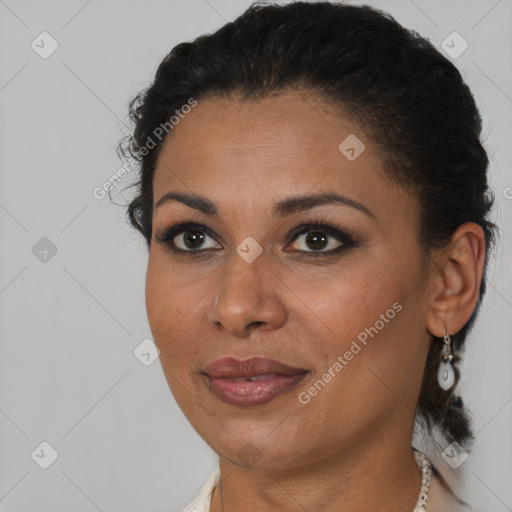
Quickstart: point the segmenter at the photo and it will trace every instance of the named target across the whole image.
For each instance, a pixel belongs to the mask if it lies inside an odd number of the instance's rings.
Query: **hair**
[[[480,139],[482,121],[471,92],[456,67],[427,40],[414,31],[405,29],[389,14],[370,7],[323,2],[297,2],[281,5],[256,2],[237,18],[214,32],[177,45],[163,59],[151,84],[130,100],[129,112],[134,132],[121,141],[118,148],[119,156],[135,159],[140,179],[135,183],[136,193],[126,209],[129,222],[143,235],[149,248],[152,235],[153,179],[157,158],[165,137],[155,137],[155,129],[169,122],[169,118],[192,98],[199,100],[214,97],[236,98],[242,101],[288,92],[312,92],[325,101],[333,110],[355,121],[378,148],[388,178],[415,194],[420,220],[418,239],[426,254],[447,244],[457,227],[467,221],[480,225],[485,235],[486,260],[477,305],[466,325],[453,336],[455,386],[446,392],[437,384],[437,372],[441,358],[442,339],[432,336],[416,411],[416,420],[430,436],[438,429],[446,441],[462,443],[474,439],[469,413],[454,390],[461,376],[457,366],[468,333],[475,321],[485,292],[488,255],[495,241],[495,225],[488,218],[494,199],[487,182],[488,157]]]

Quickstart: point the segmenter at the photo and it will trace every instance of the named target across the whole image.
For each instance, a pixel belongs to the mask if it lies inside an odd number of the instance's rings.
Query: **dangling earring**
[[[443,347],[441,352],[443,361],[440,363],[437,376],[439,385],[443,390],[449,390],[453,385],[455,380],[455,376],[453,368],[451,362],[454,356],[452,352],[451,343],[451,335],[447,335],[446,330],[446,326],[444,326]]]

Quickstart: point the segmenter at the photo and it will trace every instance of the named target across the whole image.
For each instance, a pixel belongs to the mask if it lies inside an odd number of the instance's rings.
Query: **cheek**
[[[146,277],[145,296],[148,320],[156,344],[163,354],[161,355],[177,356],[183,350],[194,350],[194,339],[198,338],[191,332],[187,332],[194,326],[197,332],[198,320],[194,318],[200,306],[200,299],[204,300],[206,291],[202,285],[196,281],[184,282],[177,270],[168,268],[168,264],[155,257],[150,257]],[[184,339],[188,343],[183,343]]]
[[[172,290],[176,288],[170,277],[173,274],[162,272],[161,267],[150,258],[147,271],[146,279],[145,292],[146,306],[149,323],[157,345],[165,331],[171,324],[173,318],[176,318],[177,312],[173,312],[173,303],[170,299],[174,295]]]
[[[327,361],[325,365],[319,368],[315,378],[322,378],[322,373],[330,370],[336,375],[321,393],[323,397],[314,406],[317,415],[329,410],[328,414],[342,423],[347,413],[362,424],[371,417],[377,418],[400,403],[414,405],[415,393],[421,376],[422,348],[415,338],[421,322],[419,295],[407,291],[414,281],[414,272],[408,272],[404,267],[400,280],[394,272],[372,272],[368,266],[368,271],[349,278],[337,280],[331,283],[325,294],[328,300],[324,300],[320,294],[316,298],[316,312],[329,327],[330,336],[323,339],[318,350]]]
[[[410,294],[408,289],[419,277],[414,275],[413,269],[403,262],[401,266],[402,270],[400,277],[392,266],[366,264],[357,269],[352,267],[350,271],[317,282],[301,283],[301,297],[309,312],[311,322],[318,320],[324,327],[325,336],[319,337],[315,351],[330,368],[341,355],[347,362],[342,372],[352,374],[351,383],[360,388],[375,380],[369,372],[370,368],[377,372],[382,371],[394,386],[396,379],[401,380],[395,370],[415,358],[415,347],[413,343],[408,343],[407,337],[411,332],[412,325],[416,323],[420,309],[414,294]]]
[[[302,278],[299,283],[288,282],[290,287],[301,300],[295,305],[307,315],[308,311],[311,321],[317,321],[324,326],[324,338],[326,342],[342,349],[345,342],[350,340],[366,327],[375,323],[381,313],[385,313],[397,299],[396,285],[386,283],[382,277],[382,272],[375,271],[361,261],[359,265],[352,265],[349,270],[339,269],[333,273],[310,275],[307,279]]]
[[[412,246],[403,248],[399,244],[383,245],[358,254],[356,258],[347,259],[346,264],[335,273],[325,277],[320,283],[311,281],[303,290],[311,309],[331,328],[333,336],[345,340],[350,340],[365,332],[377,323],[377,328],[383,336],[398,327],[406,315],[415,314],[413,304],[418,306],[415,291],[425,277],[420,258]],[[408,311],[398,313],[397,308]],[[420,314],[420,307],[416,313]],[[406,307],[411,302],[411,307]]]

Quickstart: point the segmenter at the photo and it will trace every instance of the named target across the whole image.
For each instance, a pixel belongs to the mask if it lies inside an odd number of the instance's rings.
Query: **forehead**
[[[169,190],[206,195],[221,206],[243,201],[244,207],[269,204],[293,193],[310,193],[318,189],[339,192],[361,202],[386,203],[393,204],[399,191],[386,179],[377,149],[356,123],[335,113],[326,101],[310,94],[289,93],[257,100],[244,101],[234,98],[213,98],[202,100],[176,124],[165,140],[158,159],[153,183],[155,201]]]

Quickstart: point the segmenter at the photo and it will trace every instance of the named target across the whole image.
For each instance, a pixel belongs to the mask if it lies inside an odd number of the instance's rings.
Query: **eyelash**
[[[334,256],[346,249],[357,246],[354,235],[350,230],[342,230],[327,221],[317,220],[307,224],[302,224],[296,228],[288,235],[287,245],[297,239],[300,235],[315,231],[321,231],[328,235],[337,239],[341,245],[327,252],[305,251],[298,251],[303,257],[319,257]],[[184,250],[177,248],[173,242],[174,238],[179,235],[191,231],[198,231],[204,233],[215,240],[215,235],[212,230],[206,226],[192,222],[182,222],[171,226],[155,234],[155,241],[160,244],[167,245],[173,253],[186,255],[199,256],[216,249],[210,249]]]

